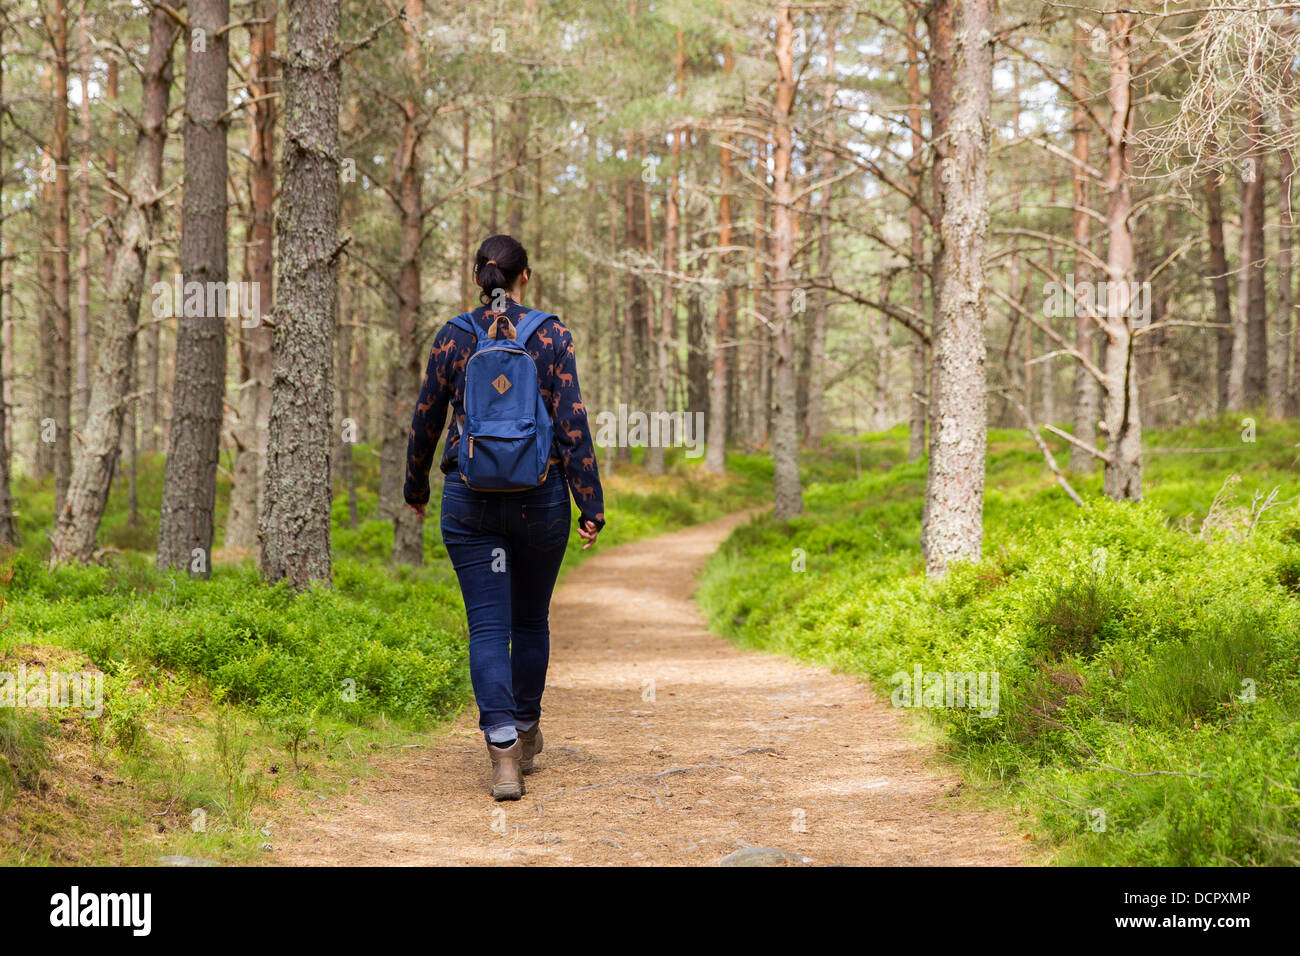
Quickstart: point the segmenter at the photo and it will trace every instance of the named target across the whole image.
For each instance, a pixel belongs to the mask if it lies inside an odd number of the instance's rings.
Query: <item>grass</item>
[[[942,582],[926,581],[918,543],[925,462],[907,464],[904,431],[829,440],[823,453],[804,456],[806,514],[784,524],[763,517],[739,528],[707,568],[700,596],[716,628],[743,642],[860,674],[888,694],[893,676],[913,670],[999,674],[997,717],[956,708],[925,711],[947,753],[988,798],[1024,809],[1038,845],[1061,863],[1184,864],[1295,864],[1300,815],[1300,515],[1291,504],[1252,518],[1274,487],[1282,500],[1299,492],[1300,425],[1262,422],[1255,442],[1243,442],[1239,423],[1226,418],[1148,437],[1146,502],[1118,505],[1101,498],[1099,473],[1075,482],[1088,504],[1080,510],[1059,490],[1023,432],[990,433],[983,562],[957,568]],[[100,675],[105,712],[0,707],[0,863],[150,863],[169,853],[247,864],[264,858],[267,822],[282,807],[311,802],[372,771],[369,757],[425,739],[469,700],[462,604],[431,514],[422,568],[391,566],[391,525],[378,514],[376,456],[358,448],[358,525],[340,492],[334,506],[335,587],[299,595],[260,583],[249,556],[218,549],[210,583],[153,569],[156,509],[128,520],[123,482],[115,486],[101,536],[102,565],[46,571],[43,521],[53,502],[48,484],[19,483],[16,490],[25,547],[0,570],[0,673],[23,667]],[[619,461],[606,481],[609,527],[593,553],[570,544],[566,568],[617,543],[683,527],[769,501],[772,464],[761,455],[729,455],[726,479],[705,474],[701,462],[670,455],[668,475],[650,478],[635,462]],[[158,501],[162,459],[148,455],[137,474],[141,502]]]
[[[1300,862],[1300,805],[1300,593],[1300,512],[1292,502],[1253,517],[1276,488],[1275,503],[1299,494],[1300,424],[1262,421],[1255,442],[1243,442],[1239,423],[1226,418],[1148,437],[1146,499],[1141,504],[1115,504],[1100,496],[1100,473],[1075,482],[1087,505],[1079,509],[1060,491],[1024,433],[991,432],[983,561],[958,567],[942,582],[924,578],[919,538],[925,464],[905,464],[905,436],[896,431],[863,439],[863,477],[817,482],[806,489],[806,514],[786,523],[764,518],[738,529],[707,567],[699,596],[715,627],[739,641],[860,674],[887,691],[895,674],[922,671],[998,673],[1000,698],[997,717],[981,717],[970,709],[937,707],[927,711],[951,758],[994,799],[1025,809],[1039,845],[1060,862],[1144,865],[1293,865]]]
[[[311,801],[367,773],[369,755],[424,740],[470,701],[463,603],[437,531],[436,513],[426,522],[425,563],[417,568],[392,566],[392,525],[379,514],[377,456],[357,447],[357,527],[341,488],[333,505],[334,587],[300,594],[261,583],[251,556],[216,547],[210,582],[155,569],[151,553],[157,534],[157,508],[142,508],[133,524],[129,519],[124,481],[115,483],[99,539],[106,552],[100,565],[47,569],[45,527],[53,503],[50,484],[21,481],[14,488],[24,548],[0,561],[0,672],[93,674],[103,686],[103,713],[94,717],[74,708],[0,707],[0,863],[152,863],[169,854],[257,863],[267,819],[280,804]],[[728,479],[707,475],[697,462],[669,454],[669,474],[651,478],[635,463],[620,461],[606,483],[608,526],[597,549],[583,553],[575,532],[566,559],[566,568],[614,544],[701,522],[760,502],[769,490],[771,469],[742,456]],[[140,502],[156,503],[161,495],[162,458],[143,456],[137,476]],[[222,527],[229,491],[223,475],[218,492],[218,528]]]

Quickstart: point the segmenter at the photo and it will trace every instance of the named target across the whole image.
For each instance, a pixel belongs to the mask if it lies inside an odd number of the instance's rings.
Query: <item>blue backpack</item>
[[[552,314],[533,309],[520,319],[514,340],[490,338],[468,312],[451,319],[453,325],[476,336],[478,346],[467,362],[464,395],[464,411],[457,470],[469,488],[480,491],[519,491],[538,487],[547,477],[553,439],[553,423],[540,391],[536,364],[525,348],[528,339]]]

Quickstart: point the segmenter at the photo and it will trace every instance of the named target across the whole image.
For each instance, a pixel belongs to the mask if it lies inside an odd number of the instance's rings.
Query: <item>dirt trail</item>
[[[405,750],[349,792],[277,826],[274,863],[315,865],[578,864],[711,865],[744,846],[779,848],[820,864],[1015,864],[1023,861],[1022,844],[998,816],[959,805],[957,779],[934,772],[925,746],[910,738],[897,713],[864,683],[767,654],[740,650],[708,632],[690,596],[699,567],[740,519],[734,517],[606,551],[567,574],[552,603],[552,656],[543,721],[545,746],[521,802],[494,804],[486,794],[488,761],[472,707],[430,748]]]

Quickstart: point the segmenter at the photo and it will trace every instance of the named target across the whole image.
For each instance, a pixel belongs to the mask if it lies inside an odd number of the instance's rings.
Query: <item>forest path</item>
[[[770,654],[741,650],[709,632],[690,597],[699,568],[743,516],[736,516],[612,549],[568,572],[552,603],[552,655],[543,721],[544,746],[522,801],[495,803],[488,797],[489,765],[473,706],[427,748],[403,750],[352,789],[278,823],[273,863],[310,865],[585,864],[710,865],[744,847],[778,848],[815,864],[1016,864],[1024,861],[1023,845],[1001,817],[953,801],[962,784],[928,765],[933,752],[910,736],[899,715],[865,683]]]

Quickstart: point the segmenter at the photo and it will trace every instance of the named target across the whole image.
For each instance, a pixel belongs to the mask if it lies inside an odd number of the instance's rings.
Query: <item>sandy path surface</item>
[[[691,598],[696,572],[741,517],[731,518],[608,550],[567,574],[552,606],[552,657],[542,723],[546,745],[521,801],[495,804],[487,794],[490,767],[472,706],[435,744],[382,760],[379,773],[339,796],[279,823],[270,863],[307,865],[608,864],[711,865],[745,847],[773,847],[815,864],[1016,864],[1024,861],[1022,843],[1004,819],[956,801],[958,778],[935,772],[929,749],[909,735],[897,712],[860,681],[768,654],[741,650],[708,632]]]

